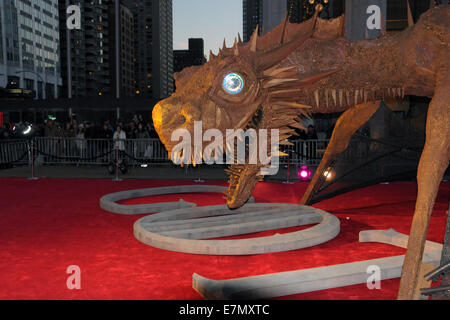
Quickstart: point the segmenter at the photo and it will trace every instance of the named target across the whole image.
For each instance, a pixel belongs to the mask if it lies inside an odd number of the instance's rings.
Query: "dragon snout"
[[[152,116],[154,127],[158,134],[160,135],[160,133],[162,129],[162,108],[160,103],[159,103],[153,108],[152,115]]]
[[[164,100],[154,106],[152,113],[153,123],[156,131],[165,147],[170,153],[173,143],[171,140],[171,135],[174,130],[183,126],[186,122],[186,118],[182,112],[182,106],[179,104],[175,104],[169,103]]]

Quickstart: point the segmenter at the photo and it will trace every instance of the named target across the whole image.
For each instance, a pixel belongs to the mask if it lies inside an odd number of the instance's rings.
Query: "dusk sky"
[[[184,49],[188,49],[188,38],[203,38],[205,43],[205,48],[204,53],[208,59],[210,49],[216,54],[223,43],[225,37],[228,48],[234,43],[234,39],[239,32],[242,38],[243,23],[242,12],[242,0],[173,0],[173,32],[174,50]]]

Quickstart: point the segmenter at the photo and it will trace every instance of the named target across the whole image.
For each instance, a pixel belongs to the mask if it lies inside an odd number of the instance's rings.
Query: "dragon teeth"
[[[335,107],[337,105],[336,94],[336,89],[333,89],[332,92],[332,96],[334,101]]]

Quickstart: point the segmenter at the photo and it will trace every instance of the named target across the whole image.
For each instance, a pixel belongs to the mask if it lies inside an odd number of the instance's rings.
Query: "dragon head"
[[[317,74],[300,74],[295,66],[285,67],[282,63],[294,49],[312,36],[316,17],[301,24],[289,24],[286,17],[284,22],[267,34],[259,38],[257,28],[248,43],[242,43],[240,35],[231,48],[226,48],[225,41],[223,47],[216,56],[211,53],[209,61],[205,65],[186,68],[175,75],[176,91],[173,95],[157,104],[153,110],[154,127],[170,155],[172,150],[179,141],[171,141],[171,136],[175,129],[186,129],[194,137],[194,122],[201,120],[203,130],[218,129],[225,137],[226,129],[279,129],[279,144],[290,144],[286,139],[296,132],[294,128],[304,129],[300,123],[302,115],[308,115],[308,106],[296,103],[296,96],[291,94],[301,88],[321,79],[334,71]],[[240,207],[247,201],[256,185],[263,178],[259,170],[265,165],[244,163],[246,164],[233,164],[226,170],[229,175],[229,186],[227,194],[227,204],[231,209]]]

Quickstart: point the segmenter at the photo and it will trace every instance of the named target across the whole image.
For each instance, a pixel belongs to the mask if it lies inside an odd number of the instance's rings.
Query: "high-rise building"
[[[298,23],[302,22],[303,18],[303,13],[304,9],[302,0],[287,0],[287,11],[289,19],[289,22],[294,23]]]
[[[0,5],[0,87],[14,86],[24,89],[34,90],[36,98],[54,98],[58,96],[58,87],[62,85],[60,73],[60,55],[58,0],[1,0]]]
[[[313,16],[315,12],[315,8],[317,4],[322,4],[324,7],[319,16],[324,19],[335,18],[343,14],[344,10],[344,6],[345,0],[287,0],[287,5],[289,20],[292,23],[300,23],[307,20]]]
[[[243,41],[245,42],[249,41],[250,37],[257,26],[259,26],[258,33],[260,35],[262,34],[263,16],[263,0],[243,0]]]
[[[173,91],[173,30],[172,7],[172,0],[126,0],[125,2],[128,6],[133,14],[134,18],[134,46],[135,90],[138,95],[143,95],[160,99],[170,96]]]
[[[64,97],[69,95],[69,83],[68,72],[66,12],[67,5],[78,5],[81,10],[81,29],[70,30],[70,53],[71,75],[70,79],[71,85],[71,97],[75,98],[97,96],[117,96],[116,83],[116,17],[115,2],[121,0],[93,0],[89,1],[71,0],[59,0],[60,6],[60,29],[62,60],[62,71],[64,86]],[[134,34],[133,16],[127,7],[120,3],[119,10],[119,66],[120,96],[129,96],[134,95],[134,68],[133,64],[134,52],[133,40]]]
[[[287,12],[287,1],[286,1],[263,0],[263,11],[264,33],[267,33],[281,23],[285,17]]]
[[[135,86],[134,82],[135,78],[134,61],[134,20],[132,12],[125,6],[121,4],[119,8],[119,22],[120,26],[119,33],[119,59],[118,63],[119,67],[119,78],[120,84],[119,88],[120,92],[119,96],[135,96]],[[116,81],[117,77],[116,70],[117,63],[116,56],[116,21],[115,6],[110,4],[109,13],[109,35],[110,53],[109,66],[112,84],[112,91],[116,93]]]
[[[179,72],[185,68],[191,66],[201,65],[205,64],[207,60],[204,55],[204,42],[202,38],[189,38],[189,50],[174,50],[174,72]]]
[[[87,1],[69,0],[69,5],[77,5],[81,10],[81,29],[69,30],[70,36],[69,42],[70,50],[71,80],[71,96],[75,98],[99,95],[107,95],[111,93],[111,86],[109,64],[109,49],[108,6],[107,1],[97,0]],[[69,81],[68,77],[67,48],[67,42],[66,11],[67,5],[66,0],[59,0],[60,4],[60,30],[62,61],[62,71],[64,86],[64,96],[68,97]]]

